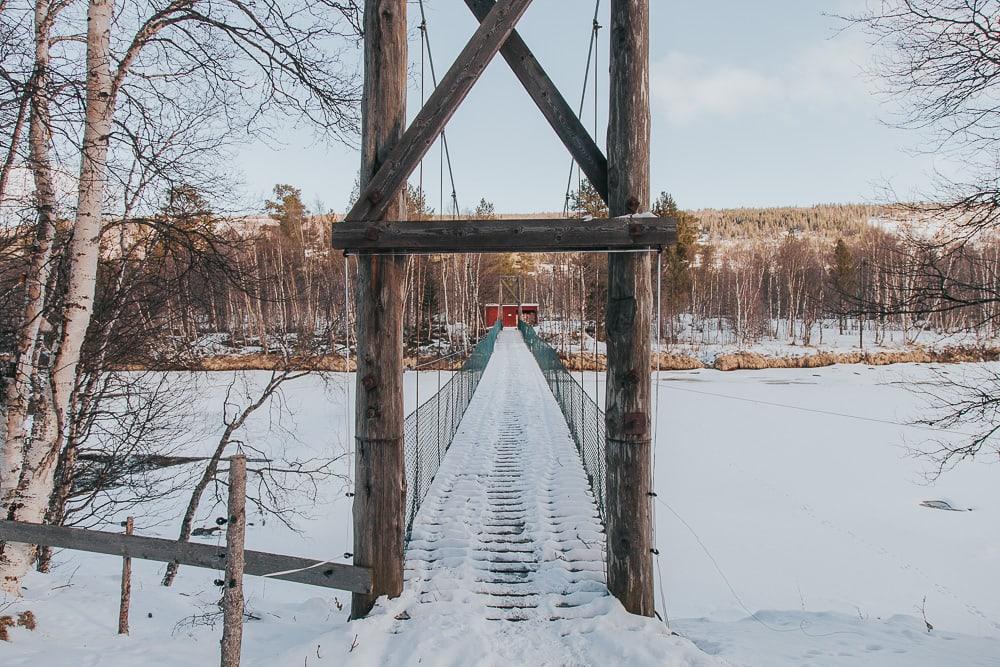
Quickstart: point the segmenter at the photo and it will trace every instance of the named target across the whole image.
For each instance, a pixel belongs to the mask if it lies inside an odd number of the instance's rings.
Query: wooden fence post
[[[226,537],[226,563],[222,602],[223,612],[223,634],[221,642],[221,667],[239,667],[241,652],[244,598],[243,593],[244,555],[246,515],[245,509],[246,493],[246,456],[237,454],[230,459],[227,530]]]
[[[366,617],[379,596],[397,597],[402,593],[406,482],[403,446],[403,396],[402,285],[406,258],[396,256],[358,256],[356,323],[356,410],[354,526],[354,565],[371,569],[373,587],[370,594],[355,593],[352,597],[351,618]],[[401,137],[405,126],[408,62],[406,0],[366,0],[364,13],[365,79],[362,106],[362,161],[359,188],[363,191]],[[387,214],[392,220],[405,218],[403,193],[393,193]]]
[[[648,616],[654,615],[652,544],[651,539],[651,448],[650,399],[652,296],[650,255],[646,253],[610,254],[608,264],[608,304],[606,316],[607,370],[606,418],[607,434],[607,570],[609,591],[632,613]],[[614,217],[648,212],[650,203],[649,28],[649,0],[611,0],[610,105],[608,141],[610,215]]]
[[[121,584],[121,591],[118,632],[120,634],[129,634],[129,615],[131,588],[131,558],[128,556],[123,557]],[[132,535],[134,528],[134,518],[130,516],[126,518],[125,527],[125,535]]]

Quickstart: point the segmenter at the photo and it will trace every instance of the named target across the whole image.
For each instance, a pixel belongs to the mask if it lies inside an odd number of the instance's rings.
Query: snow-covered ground
[[[994,460],[966,463],[932,484],[925,480],[928,465],[909,452],[937,434],[904,425],[924,409],[906,385],[929,378],[927,367],[902,365],[875,369],[858,366],[723,373],[709,370],[663,373],[660,378],[656,471],[658,568],[657,602],[674,630],[705,652],[705,656],[639,618],[624,636],[637,664],[651,646],[670,639],[673,651],[653,664],[688,659],[737,665],[1000,665],[1000,472]],[[0,616],[30,607],[38,618],[37,630],[12,629],[12,642],[0,645],[0,665],[199,665],[216,663],[221,628],[214,616],[218,573],[183,567],[173,589],[159,587],[162,565],[134,560],[132,634],[116,637],[119,560],[68,551],[59,553],[52,575],[30,575],[22,602],[0,601]],[[458,622],[435,624],[424,618],[411,634],[397,617],[420,599],[412,588],[403,598],[380,605],[369,620],[347,624],[346,594],[266,579],[248,577],[244,665],[404,664],[419,642],[441,642],[442,651],[426,664],[507,664],[527,648],[550,642],[551,651],[530,654],[528,662],[589,664],[586,653],[566,658],[565,645],[582,646],[615,624],[536,621],[475,624],[475,634]],[[272,519],[253,518],[247,534],[249,548],[344,561],[351,543],[345,396],[346,375],[328,374],[301,379],[285,389],[281,406],[256,414],[242,436],[250,444],[287,457],[338,456],[342,478],[324,481],[314,502],[302,503],[297,533]],[[190,451],[205,451],[221,430],[222,401],[231,373],[204,374],[190,393]],[[174,537],[184,497],[164,501],[138,520],[138,534]],[[972,511],[952,512],[921,507],[924,500],[941,500]],[[421,398],[437,387],[436,372],[420,374]],[[416,403],[416,374],[406,375],[408,409]],[[498,382],[483,382],[477,401],[500,405],[500,398],[484,394]],[[200,513],[206,526],[221,512],[206,500]],[[585,374],[585,386],[603,393],[602,376]],[[465,432],[489,434],[489,425],[469,420]],[[533,405],[527,388],[512,392],[522,406]],[[268,373],[250,373],[252,383],[261,383]],[[975,366],[950,366],[950,373],[962,373]],[[531,469],[550,460],[536,453]],[[466,620],[467,604],[454,612]]]
[[[661,622],[629,615],[605,587],[603,536],[596,506],[570,432],[538,366],[517,331],[501,332],[493,359],[435,483],[416,520],[407,555],[408,620],[398,626],[398,632],[376,654],[381,664],[385,657],[405,658],[393,662],[465,664],[677,664],[715,664],[688,642],[672,636]]]
[[[810,327],[809,343],[805,345],[804,326],[801,322],[794,322],[790,334],[787,320],[770,321],[768,334],[751,342],[740,342],[727,322],[712,320],[694,323],[689,316],[682,316],[680,324],[675,333],[677,343],[663,345],[663,352],[692,356],[707,365],[713,364],[719,356],[739,352],[749,352],[768,357],[801,357],[824,353],[844,354],[862,351],[869,353],[894,352],[917,349],[933,350],[994,348],[1000,346],[1000,341],[977,331],[946,332],[916,328],[908,330],[887,327],[876,332],[874,323],[866,322],[862,333],[854,321],[842,330],[834,319],[817,322]],[[593,342],[584,346],[593,349]]]
[[[926,478],[933,465],[912,455],[931,439],[960,437],[907,426],[926,406],[908,387],[930,377],[926,366],[903,365],[878,369],[860,366],[724,373],[712,370],[662,373],[660,379],[656,470],[657,536],[667,609],[675,629],[706,650],[747,665],[801,664],[1000,665],[1000,579],[991,574],[1000,566],[1000,492],[996,484],[1000,469],[995,458],[964,464],[932,483]],[[966,512],[943,511],[920,506],[926,500],[944,500]],[[585,386],[597,386],[603,396],[602,375],[585,374]],[[963,374],[975,366],[948,366],[948,373]],[[953,638],[946,631],[989,639]],[[935,630],[927,633],[923,615]]]
[[[809,325],[809,344],[804,343],[806,326],[800,321],[793,322],[790,331],[788,319],[770,320],[764,334],[750,341],[741,341],[736,335],[730,322],[723,318],[694,319],[689,313],[676,316],[673,323],[666,320],[662,323],[664,332],[663,352],[689,356],[710,367],[720,355],[744,352],[758,354],[765,357],[801,357],[824,353],[844,354],[862,350],[867,353],[895,352],[920,348],[930,350],[995,348],[1000,346],[1000,340],[979,331],[944,332],[916,326],[906,330],[896,327],[876,328],[875,323],[868,320],[860,332],[856,321],[849,321],[843,331],[836,320],[822,320]],[[579,335],[580,320],[549,320],[539,323],[537,329],[545,339],[562,351],[578,355],[581,350]],[[586,325],[592,332],[584,335],[583,352],[587,354],[606,354],[606,342],[593,339],[593,323],[589,321]]]

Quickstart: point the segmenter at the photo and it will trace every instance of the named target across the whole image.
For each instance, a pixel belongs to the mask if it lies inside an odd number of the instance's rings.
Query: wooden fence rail
[[[225,546],[199,544],[166,539],[12,521],[0,520],[0,541],[9,541],[163,562],[177,562],[184,565],[219,570],[224,569],[226,560]],[[369,593],[372,589],[371,573],[367,568],[257,551],[246,550],[245,574],[361,593]]]

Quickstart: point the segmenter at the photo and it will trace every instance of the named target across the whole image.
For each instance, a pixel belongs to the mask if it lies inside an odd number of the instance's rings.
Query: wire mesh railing
[[[406,503],[406,524],[405,540],[409,541],[414,519],[449,448],[493,352],[500,327],[498,322],[476,345],[460,369],[454,372],[446,384],[433,396],[408,415],[404,422],[404,448],[407,486]]]
[[[519,327],[525,342],[538,364],[565,418],[570,431],[575,441],[585,469],[602,522],[605,523],[606,501],[605,455],[606,447],[606,430],[604,414],[594,399],[586,392],[581,384],[566,368],[555,349],[539,337],[533,327],[521,321]]]

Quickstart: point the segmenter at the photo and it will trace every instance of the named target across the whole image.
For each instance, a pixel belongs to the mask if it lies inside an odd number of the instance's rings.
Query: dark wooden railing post
[[[651,489],[650,332],[652,310],[651,263],[649,253],[610,254],[608,265],[608,301],[606,327],[608,368],[606,404],[607,446],[607,572],[609,589],[630,612],[646,616],[654,615],[650,496]],[[649,0],[611,0],[610,116],[608,133],[609,205],[611,217],[648,212],[650,203],[649,142],[650,137],[648,52],[649,44]]]
[[[379,596],[398,597],[403,587],[403,544],[405,525],[405,476],[403,448],[402,327],[402,288],[405,258],[397,256],[358,256],[357,307],[357,374],[354,523],[354,565],[372,569],[372,593],[352,595],[351,618],[366,617]],[[404,134],[408,63],[406,0],[366,0],[364,18],[365,52],[365,79],[362,106],[362,157],[360,189],[361,193]],[[390,219],[405,219],[403,193],[382,193],[392,199],[385,215]]]

